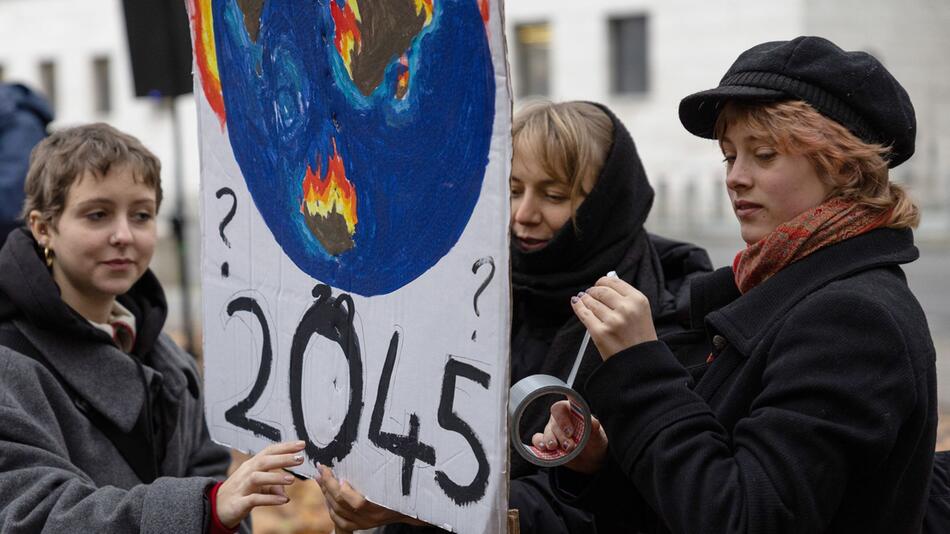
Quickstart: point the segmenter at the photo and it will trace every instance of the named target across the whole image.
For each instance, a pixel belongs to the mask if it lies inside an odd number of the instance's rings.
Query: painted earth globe
[[[214,37],[229,141],[253,201],[277,243],[300,269],[321,282],[364,296],[391,293],[425,273],[455,245],[467,225],[480,194],[488,160],[495,109],[494,71],[484,22],[475,0],[320,0],[314,1],[214,0]]]

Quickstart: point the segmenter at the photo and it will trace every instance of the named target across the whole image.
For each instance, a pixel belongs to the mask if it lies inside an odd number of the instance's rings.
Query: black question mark
[[[236,211],[237,203],[236,195],[232,189],[228,187],[223,187],[215,193],[216,198],[221,199],[224,195],[229,195],[232,197],[233,201],[231,208],[219,225],[219,234],[227,247],[230,248],[231,246],[230,242],[224,232],[225,227],[230,223],[234,216]],[[229,275],[229,265],[227,262],[223,262],[221,268],[222,277],[227,278]]]
[[[479,317],[480,313],[478,309],[478,299],[493,278],[496,269],[493,257],[487,256],[476,261],[472,266],[472,271],[475,275],[481,267],[487,263],[490,265],[490,271],[488,276],[481,284],[475,293],[473,300],[473,305],[476,316]],[[471,339],[475,341],[477,331],[473,331]]]

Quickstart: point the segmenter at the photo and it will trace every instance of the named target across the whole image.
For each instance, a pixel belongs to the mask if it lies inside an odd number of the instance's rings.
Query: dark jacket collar
[[[768,327],[809,294],[831,282],[869,269],[910,263],[919,257],[918,249],[914,246],[912,231],[881,228],[814,252],[805,258],[786,267],[764,282],[740,297],[731,268],[723,268],[694,282],[691,310],[693,325],[703,319],[711,331],[721,333],[743,354],[748,354],[768,332]]]
[[[15,325],[77,394],[98,412],[124,432],[131,431],[145,403],[145,394],[139,374],[138,365],[134,359],[110,343],[102,343],[89,340],[78,340],[63,336],[55,336],[23,320],[15,320]],[[187,388],[193,398],[198,398],[198,378],[186,363],[172,356],[178,349],[167,336],[157,338],[153,352],[164,354],[151,358],[151,365],[142,365],[146,382],[153,392],[161,390],[165,402],[176,405]]]
[[[145,395],[135,362],[126,354],[112,344],[56,335],[49,335],[48,331],[40,329],[28,321],[16,320],[14,324],[77,394],[98,412],[115,424],[125,433],[132,429],[145,402]],[[151,383],[156,374],[150,367],[143,367],[147,381]]]

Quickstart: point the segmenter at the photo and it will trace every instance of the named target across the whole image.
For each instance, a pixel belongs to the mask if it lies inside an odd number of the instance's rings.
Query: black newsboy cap
[[[742,53],[725,74],[718,87],[687,96],[680,102],[679,113],[681,122],[691,133],[704,138],[714,139],[714,126],[724,102],[730,100],[764,102],[794,99],[806,102],[824,115],[841,124],[863,141],[890,146],[889,167],[895,167],[913,155],[915,149],[916,121],[913,106],[905,90],[877,59],[866,52],[846,52],[825,38],[804,36],[788,41],[777,41],[760,44]]]

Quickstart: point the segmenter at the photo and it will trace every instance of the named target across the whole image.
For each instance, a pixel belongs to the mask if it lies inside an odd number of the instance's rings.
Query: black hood
[[[654,195],[632,138],[620,120],[605,106],[593,103],[611,119],[613,126],[613,141],[601,171],[594,186],[576,211],[576,224],[566,223],[544,249],[530,252],[523,251],[513,241],[511,248],[513,289],[536,296],[566,298],[588,287],[601,276],[612,270],[617,270],[636,239],[646,240],[643,226],[652,206]]]
[[[111,343],[108,335],[96,328],[63,301],[58,288],[45,265],[36,242],[27,229],[21,228],[12,232],[0,252],[0,323],[19,318],[61,336],[100,340]],[[132,287],[126,294],[119,296],[117,300],[136,316],[137,324],[136,340],[132,353],[144,357],[150,353],[164,325],[167,309],[164,293],[156,277],[148,270]]]

